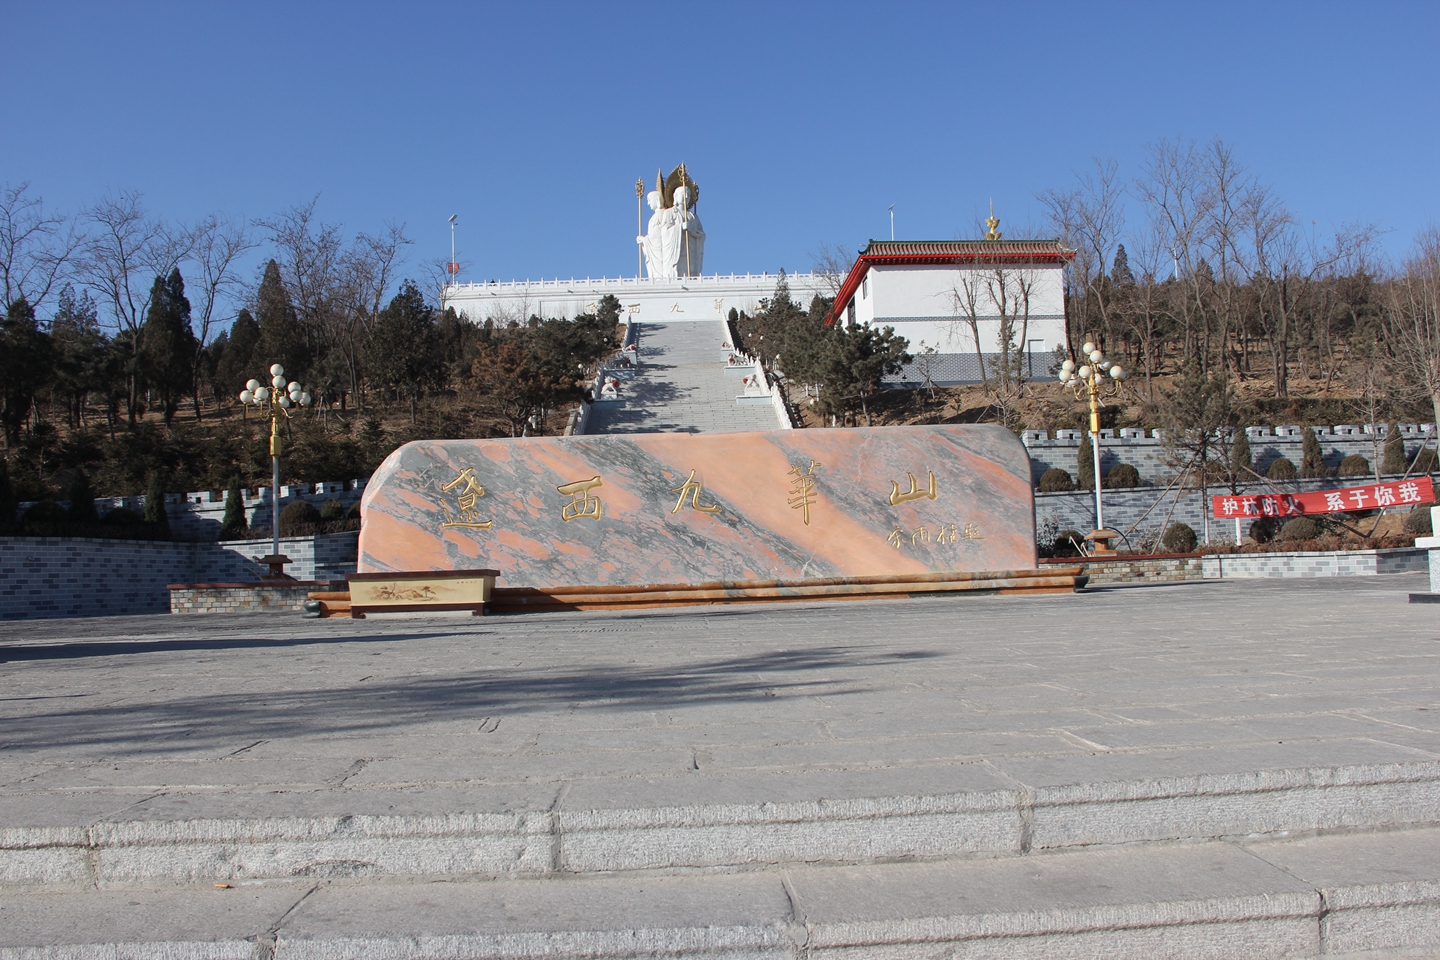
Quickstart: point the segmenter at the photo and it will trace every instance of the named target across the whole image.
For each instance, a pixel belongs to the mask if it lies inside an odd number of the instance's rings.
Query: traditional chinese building
[[[840,288],[832,314],[833,322],[890,326],[907,339],[914,361],[891,381],[918,384],[928,379],[938,385],[979,382],[996,372],[1005,357],[1029,379],[1054,379],[1050,368],[1058,363],[1056,351],[1067,346],[1062,271],[1075,252],[1056,240],[1002,240],[991,217],[991,239],[942,241],[871,241],[859,255]]]

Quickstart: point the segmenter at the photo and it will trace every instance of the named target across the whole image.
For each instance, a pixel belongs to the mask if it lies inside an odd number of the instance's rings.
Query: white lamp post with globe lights
[[[1121,383],[1126,375],[1122,367],[1112,364],[1092,341],[1087,341],[1082,348],[1083,362],[1078,368],[1073,360],[1067,359],[1063,362],[1059,375],[1060,383],[1069,389],[1077,399],[1088,399],[1090,412],[1090,431],[1092,444],[1097,527],[1086,539],[1094,543],[1096,552],[1105,553],[1114,552],[1108,542],[1120,536],[1118,532],[1105,528],[1103,514],[1101,460],[1098,436],[1099,426],[1099,410],[1103,397],[1119,396]]]
[[[269,368],[270,376],[269,386],[255,379],[250,379],[239,396],[240,402],[263,408],[268,406],[271,423],[270,452],[272,459],[272,554],[258,560],[270,567],[269,578],[285,579],[283,568],[289,559],[279,554],[280,518],[279,506],[280,462],[282,443],[279,427],[282,419],[289,419],[291,408],[310,405],[312,398],[297,381],[286,382],[283,365],[276,363]]]

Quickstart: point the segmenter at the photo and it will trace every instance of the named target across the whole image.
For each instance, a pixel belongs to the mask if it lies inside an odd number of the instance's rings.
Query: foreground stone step
[[[8,885],[204,882],[293,877],[538,877],[619,871],[964,857],[1012,857],[1076,847],[1286,834],[1305,831],[1440,825],[1440,762],[1426,761],[1150,776],[1093,783],[1067,782],[1060,760],[1036,761],[1040,769],[1030,785],[997,775],[980,763],[880,771],[646,782],[630,778],[567,784],[543,807],[502,790],[455,792],[374,789],[315,795],[298,793],[160,798],[153,807],[79,824],[34,825],[47,811],[29,816],[32,825],[0,828],[0,883]],[[404,813],[427,801],[455,812]],[[249,815],[218,816],[229,808]]]
[[[71,893],[27,892],[0,897],[0,959],[11,960],[115,958],[267,958],[696,957],[851,958],[866,957],[1107,958],[1111,960],[1341,956],[1440,956],[1440,830],[1428,829],[1263,842],[1174,844],[1051,854],[1018,859],[589,877],[559,880],[358,884],[339,881],[260,881],[229,888],[134,888]]]

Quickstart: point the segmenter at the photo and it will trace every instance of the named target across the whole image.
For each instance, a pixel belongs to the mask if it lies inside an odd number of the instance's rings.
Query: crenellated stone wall
[[[1126,429],[1100,431],[1101,471],[1106,472],[1117,463],[1124,462],[1135,467],[1143,481],[1162,486],[1175,475],[1176,469],[1166,459],[1162,430]],[[1348,455],[1359,454],[1373,463],[1382,456],[1387,425],[1323,425],[1315,428],[1327,465],[1334,468]],[[1030,455],[1035,483],[1050,467],[1063,469],[1075,477],[1077,470],[1078,446],[1087,433],[1079,430],[1057,430],[1055,438],[1048,438],[1043,431],[1024,431],[1020,436]],[[1255,470],[1262,475],[1277,458],[1286,457],[1299,466],[1302,459],[1302,426],[1247,427]],[[1413,457],[1435,433],[1435,424],[1400,424],[1408,457]]]

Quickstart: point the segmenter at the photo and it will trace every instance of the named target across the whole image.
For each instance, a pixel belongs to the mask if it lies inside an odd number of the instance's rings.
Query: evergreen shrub
[[[23,534],[27,536],[63,536],[67,531],[69,516],[66,510],[53,500],[45,499],[32,504],[25,512],[21,524]]]
[[[1131,464],[1120,462],[1112,466],[1105,476],[1105,487],[1115,489],[1141,487],[1141,479],[1137,469]]]
[[[1302,437],[1302,456],[1301,473],[1303,477],[1314,478],[1330,476],[1330,471],[1325,463],[1321,446],[1313,428],[1307,426],[1304,430]]]
[[[300,500],[289,504],[282,509],[280,515],[280,532],[282,536],[290,536],[303,532],[298,528],[305,527],[312,527],[321,521],[320,511],[312,504],[306,501]]]
[[[1404,474],[1408,466],[1403,439],[1397,422],[1392,421],[1388,426],[1383,449],[1382,473],[1390,475]]]
[[[92,525],[98,522],[99,518],[94,503],[94,497],[88,476],[84,470],[77,469],[69,486],[68,495],[69,502],[68,517],[71,522],[77,524]]]
[[[1070,529],[1065,529],[1057,532],[1053,548],[1053,557],[1074,557],[1081,555],[1081,546],[1084,542],[1083,534],[1076,530]]]
[[[105,526],[124,528],[139,527],[145,523],[142,515],[126,507],[116,507],[107,512],[100,522]]]
[[[1303,516],[1290,519],[1279,530],[1276,539],[1286,541],[1315,540],[1324,533],[1324,527],[1320,520],[1314,517]]]
[[[1075,490],[1075,483],[1069,472],[1059,468],[1050,468],[1043,473],[1039,482],[1039,491],[1044,492],[1062,492]]]
[[[1268,543],[1275,539],[1279,529],[1279,524],[1274,518],[1262,517],[1252,523],[1249,530],[1249,537],[1259,544]]]
[[[1362,477],[1371,475],[1370,462],[1364,456],[1357,454],[1351,454],[1344,457],[1338,469],[1338,477]]]
[[[1285,457],[1279,457],[1269,465],[1265,476],[1272,480],[1294,480],[1297,476],[1297,471],[1294,462]]]
[[[1088,433],[1082,436],[1077,453],[1077,464],[1076,481],[1079,489],[1094,490],[1095,474],[1092,443]]]
[[[320,510],[319,516],[320,520],[326,522],[344,519],[346,512],[344,506],[337,500],[326,501]]]
[[[227,493],[225,510],[220,535],[221,540],[239,539],[247,526],[239,477],[235,476],[232,481]]]
[[[1173,553],[1189,553],[1195,551],[1198,544],[1198,538],[1194,530],[1187,524],[1180,522],[1175,522],[1167,529],[1163,539],[1163,543],[1166,549]]]
[[[1418,536],[1433,536],[1432,519],[1429,505],[1414,507],[1406,517],[1404,524],[1404,529],[1406,533]]]

